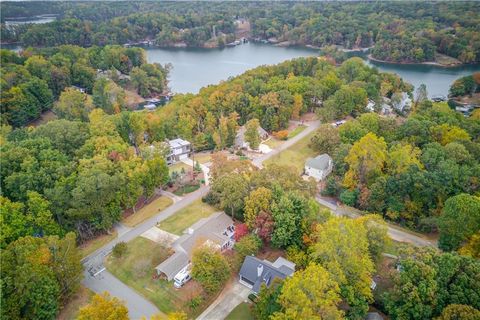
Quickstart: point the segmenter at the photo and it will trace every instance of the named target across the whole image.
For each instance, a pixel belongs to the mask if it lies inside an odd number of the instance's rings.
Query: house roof
[[[206,218],[201,219],[190,227],[185,230],[183,235],[173,242],[172,246],[175,251],[175,253],[156,267],[155,269],[165,274],[168,280],[170,280],[183,268],[188,264],[193,250],[196,244],[203,243],[222,245],[230,240],[233,233],[226,233],[225,231],[228,227],[233,225],[233,220],[223,212],[217,212]]]
[[[257,293],[259,292],[262,282],[269,286],[275,278],[285,279],[288,276],[292,275],[295,270],[295,264],[283,258],[278,258],[273,264],[266,260],[261,260],[253,256],[246,256],[239,273],[242,278],[254,284],[252,290]]]
[[[181,147],[190,145],[190,142],[187,141],[180,138],[175,138],[177,139],[169,140],[168,142],[170,147],[173,148],[179,148]]]
[[[238,147],[243,147],[243,146],[245,142],[245,136],[246,128],[245,126],[241,126],[238,130],[235,139],[235,145]],[[259,126],[257,130],[259,135],[261,139],[264,139],[268,136],[268,132],[260,126]]]
[[[327,154],[323,154],[313,158],[308,158],[305,165],[312,168],[320,170],[324,170],[328,169],[331,160],[333,159]]]

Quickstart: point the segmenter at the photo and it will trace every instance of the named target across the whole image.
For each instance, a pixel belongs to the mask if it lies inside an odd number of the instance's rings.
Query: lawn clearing
[[[182,169],[182,168],[186,171],[184,172],[189,172],[193,170],[192,166],[186,164],[182,162],[178,162],[174,164],[173,163],[170,167],[169,165],[169,172],[170,174],[175,171],[178,173],[181,173]]]
[[[106,244],[113,240],[117,237],[117,231],[113,230],[110,234],[104,234],[100,235],[95,238],[88,241],[80,245],[79,248],[82,258],[86,257],[87,256]]]
[[[189,318],[195,318],[211,301],[211,297],[204,300],[195,310],[191,310],[188,306],[188,302],[193,298],[203,293],[203,291],[198,283],[193,280],[189,281],[185,286],[180,289],[175,289],[172,282],[168,282],[162,279],[156,279],[152,276],[155,274],[155,267],[171,255],[171,250],[157,243],[142,237],[137,237],[128,243],[127,253],[123,257],[115,258],[110,254],[105,261],[106,268],[115,276],[156,305],[163,313],[167,314],[173,312],[182,310],[188,312]]]
[[[200,185],[199,184],[196,184],[192,185],[186,185],[180,188],[179,188],[173,192],[175,195],[180,196],[193,192],[199,189],[200,187]]]
[[[207,204],[202,202],[200,198],[188,206],[182,209],[175,214],[160,223],[157,227],[165,231],[178,235],[182,235],[183,231],[190,226],[202,218],[207,217],[218,210],[211,206]]]
[[[121,222],[128,227],[133,227],[142,222],[153,216],[166,208],[173,204],[173,200],[166,196],[161,196],[139,210],[137,212],[130,215]]]
[[[294,137],[303,131],[306,127],[305,125],[300,125],[296,127],[288,134],[288,139],[290,139]]]
[[[65,305],[58,315],[56,319],[59,320],[73,320],[77,318],[79,310],[90,302],[91,297],[94,295],[94,292],[84,286],[80,286],[78,292],[74,294],[70,301]]]
[[[232,312],[224,319],[227,320],[253,320],[254,318],[250,309],[251,304],[243,302],[236,307],[232,310]]]
[[[211,154],[209,153],[198,153],[200,154],[195,154],[194,157],[191,157],[192,159],[194,158],[195,162],[200,162],[198,163],[203,164],[211,161]]]
[[[264,162],[264,165],[266,165],[274,163],[280,165],[293,166],[297,170],[299,174],[303,172],[305,162],[307,158],[315,156],[316,152],[309,147],[310,139],[315,133],[314,131],[303,138],[292,146],[273,156]]]
[[[264,144],[268,146],[272,149],[276,149],[277,148],[282,144],[284,143],[284,141],[276,139],[277,138],[271,137],[266,141],[262,142]]]

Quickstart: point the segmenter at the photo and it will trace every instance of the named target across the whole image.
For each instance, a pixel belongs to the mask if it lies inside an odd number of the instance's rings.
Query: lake
[[[218,49],[162,48],[147,48],[147,58],[149,62],[171,63],[173,68],[170,74],[169,83],[172,92],[179,93],[197,93],[201,87],[217,83],[261,65],[278,63],[292,58],[314,56],[318,55],[318,50],[299,47],[278,47],[266,44],[248,43],[233,47]],[[417,87],[422,83],[426,84],[429,96],[441,94],[446,96],[452,82],[456,79],[480,70],[480,66],[463,66],[451,68],[445,68],[429,65],[411,65],[391,64],[369,61],[367,57],[362,57],[367,64],[376,67],[383,72],[393,72],[398,74],[405,80]]]

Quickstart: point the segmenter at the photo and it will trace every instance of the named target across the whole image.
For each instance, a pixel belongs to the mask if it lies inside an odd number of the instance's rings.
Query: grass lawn
[[[190,318],[195,318],[198,312],[201,312],[209,301],[209,298],[193,312],[187,305],[192,298],[201,294],[202,290],[198,283],[192,280],[188,282],[185,286],[178,290],[173,287],[173,282],[168,282],[165,280],[153,278],[154,268],[163,261],[171,254],[170,249],[164,247],[150,240],[141,237],[137,237],[128,243],[127,253],[122,258],[115,258],[111,255],[106,258],[105,265],[109,271],[123,282],[141,294],[153,303],[164,313],[168,313],[180,310],[188,312]]]
[[[129,216],[122,221],[125,225],[129,227],[133,227],[151,217],[173,204],[173,200],[170,198],[165,196],[161,196],[145,206],[139,210],[135,213]]]
[[[398,252],[400,248],[401,247],[406,245],[404,243],[393,240],[391,240],[389,244],[385,249],[384,252],[389,254],[396,255],[396,256],[400,253]]]
[[[76,319],[78,315],[79,309],[83,307],[90,302],[91,297],[94,295],[94,292],[84,286],[80,286],[78,291],[64,307],[57,316],[57,320],[72,320]]]
[[[79,246],[79,248],[82,258],[86,257],[87,256],[95,251],[104,245],[108,243],[117,237],[117,233],[118,232],[114,231],[110,234],[104,234],[97,237],[88,241],[85,243]]]
[[[305,162],[307,158],[315,156],[317,154],[308,146],[311,138],[316,132],[313,132],[303,138],[295,144],[287,149],[273,156],[264,162],[264,165],[275,163],[281,165],[292,166],[296,168],[299,174],[303,171]]]
[[[200,187],[200,185],[198,184],[196,185],[187,185],[182,188],[180,188],[173,192],[175,195],[180,196],[193,192],[199,189]]]
[[[160,223],[157,227],[163,230],[177,235],[181,235],[184,230],[196,222],[200,219],[206,217],[219,210],[207,204],[202,202],[200,198],[188,206],[179,211],[175,214]]]
[[[182,162],[179,162],[174,164],[170,166],[169,167],[169,172],[170,174],[175,171],[179,173],[181,172],[182,168],[187,172],[192,171],[192,166],[186,164]]]
[[[198,153],[200,154],[195,154],[194,158],[195,162],[200,162],[198,163],[203,164],[211,161],[211,154],[209,153]]]
[[[289,139],[293,138],[294,137],[303,131],[306,127],[305,125],[300,125],[296,127],[289,133],[288,138]]]
[[[271,137],[271,138],[264,142],[262,143],[268,146],[272,149],[276,149],[277,148],[282,144],[284,143],[284,141],[276,139],[277,138]]]
[[[250,309],[250,304],[243,302],[236,307],[232,310],[232,312],[224,319],[227,320],[252,320],[254,319],[252,313]]]

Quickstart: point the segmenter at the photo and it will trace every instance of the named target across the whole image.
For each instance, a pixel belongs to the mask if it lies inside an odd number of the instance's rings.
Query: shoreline
[[[367,54],[367,59],[372,61],[377,62],[394,65],[427,65],[444,68],[452,68],[472,65],[474,64],[467,64],[463,63],[457,64],[451,64],[447,65],[432,61],[424,62],[394,62],[378,59],[373,57],[372,54]]]

